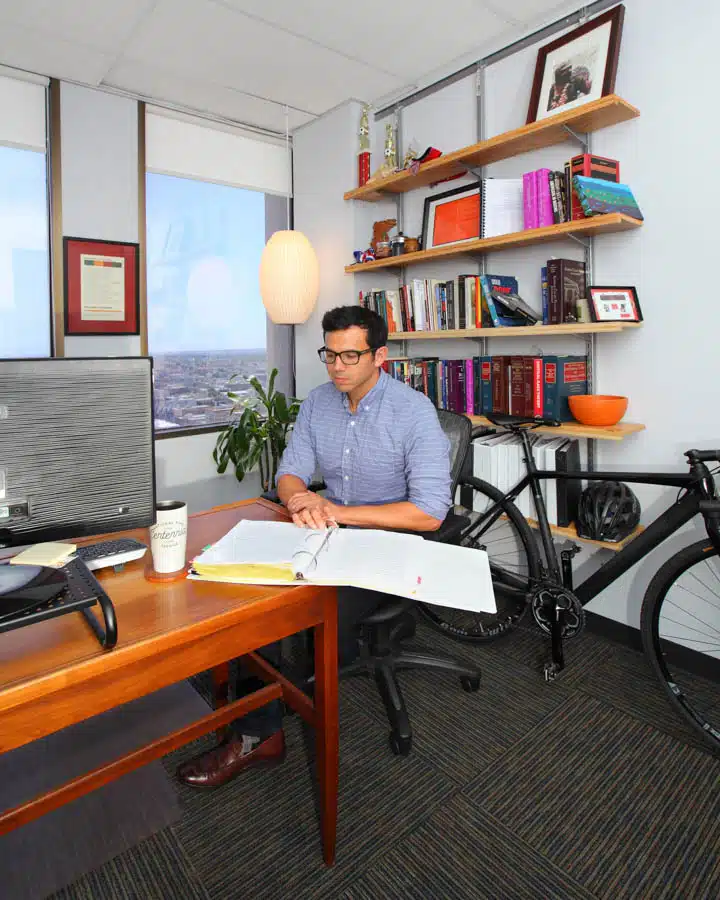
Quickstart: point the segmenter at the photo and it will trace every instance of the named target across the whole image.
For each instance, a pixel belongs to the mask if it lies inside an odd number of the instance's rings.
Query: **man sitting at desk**
[[[331,380],[311,391],[302,406],[278,471],[278,495],[299,527],[325,528],[328,521],[349,526],[433,532],[440,527],[451,505],[450,447],[430,399],[386,374],[381,368],[387,356],[387,328],[381,316],[359,306],[344,306],[325,313],[322,322],[325,344],[318,352]],[[277,700],[234,722],[230,738],[218,747],[178,767],[178,777],[188,785],[212,788],[225,783],[251,766],[280,763],[286,756],[280,704]],[[353,588],[338,588],[338,637],[340,666],[352,663],[359,653],[357,623],[387,598],[386,594]],[[327,498],[306,489],[314,474],[320,473],[327,487]],[[261,652],[274,665],[278,666],[279,645],[272,645]]]

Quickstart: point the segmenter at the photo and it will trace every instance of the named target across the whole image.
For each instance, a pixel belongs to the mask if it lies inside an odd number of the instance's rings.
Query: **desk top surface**
[[[114,603],[118,622],[118,643],[112,651],[103,651],[81,614],[74,613],[0,634],[0,709],[16,690],[45,679],[76,675],[85,667],[89,678],[101,663],[104,670],[181,646],[225,625],[230,626],[299,600],[298,592],[313,591],[314,588],[215,584],[184,579],[169,583],[151,583],[144,576],[150,565],[150,550],[143,558],[125,565],[124,571],[100,570],[95,573]],[[187,555],[190,560],[207,545],[219,539],[241,519],[284,520],[287,516],[275,505],[263,500],[250,500],[189,516]],[[123,533],[149,544],[149,535],[146,529]],[[95,536],[76,543],[92,543],[108,536]],[[97,606],[92,610],[101,615]]]

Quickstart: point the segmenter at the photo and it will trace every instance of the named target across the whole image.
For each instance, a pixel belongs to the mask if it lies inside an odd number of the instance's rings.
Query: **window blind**
[[[18,77],[11,77],[0,71],[0,108],[3,112],[0,116],[0,145],[46,152],[46,79],[25,80]]]
[[[146,167],[149,172],[192,178],[275,194],[287,194],[290,186],[290,164],[284,140],[260,137],[229,126],[214,126],[201,120],[148,107],[146,114]]]

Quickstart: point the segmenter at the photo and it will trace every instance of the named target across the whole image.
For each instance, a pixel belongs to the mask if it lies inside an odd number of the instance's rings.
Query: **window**
[[[51,351],[51,318],[50,301],[48,200],[45,143],[45,85],[0,76],[0,108],[4,109],[0,122],[0,358],[49,356]]]
[[[248,378],[255,376],[266,382],[266,314],[259,294],[258,271],[265,240],[265,195],[255,191],[167,175],[147,174],[147,247],[148,345],[155,362],[154,391],[156,431],[225,424],[232,406],[226,395],[228,390],[251,394]]]
[[[266,235],[266,191],[272,194],[286,192],[289,172],[286,148],[221,128],[215,129],[183,117],[179,119],[156,111],[148,113],[146,135],[146,182],[148,349],[154,360],[155,432],[168,434],[183,429],[221,426],[227,422],[233,403],[227,397],[228,390],[251,396],[250,378],[255,376],[265,384],[267,364],[266,337],[267,321],[259,290],[259,266]]]

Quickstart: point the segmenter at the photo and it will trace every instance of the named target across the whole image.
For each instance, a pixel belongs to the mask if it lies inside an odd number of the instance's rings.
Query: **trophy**
[[[386,126],[386,134],[384,152],[384,167],[387,171],[392,172],[396,170],[397,166],[397,155],[395,143],[395,136],[392,124],[388,123]]]
[[[370,155],[369,120],[369,107],[364,105],[362,111],[360,123],[359,134],[358,173],[358,188],[366,184],[370,176]]]

